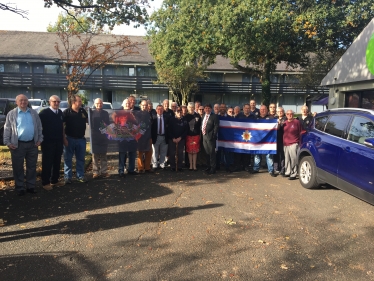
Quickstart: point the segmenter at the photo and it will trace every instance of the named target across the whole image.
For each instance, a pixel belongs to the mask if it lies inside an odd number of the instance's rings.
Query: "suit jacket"
[[[205,132],[206,130],[206,134],[202,137],[206,138],[215,143],[216,140],[218,135],[219,125],[219,119],[218,115],[211,113],[207,122]],[[206,114],[204,114],[202,118],[201,125],[201,131],[204,123],[205,115]]]
[[[152,123],[151,130],[152,143],[155,144],[157,140],[158,130],[158,126],[159,126],[157,117],[157,113]],[[169,114],[165,114],[164,112],[163,116],[164,124],[164,130],[165,140],[167,144],[168,142],[168,133],[169,121],[170,119]]]

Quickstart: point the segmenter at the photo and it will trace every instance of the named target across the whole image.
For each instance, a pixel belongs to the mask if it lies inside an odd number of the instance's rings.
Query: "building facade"
[[[31,98],[47,99],[50,95],[58,95],[63,100],[67,98],[66,86],[67,82],[61,61],[55,49],[55,45],[59,43],[59,37],[54,33],[7,31],[0,31],[0,88],[0,97],[14,97],[18,94],[22,93]],[[132,42],[139,42],[138,53],[127,56],[101,69],[95,71],[81,88],[81,93],[85,94],[91,106],[95,98],[101,98],[105,101],[112,103],[114,108],[118,108],[126,97],[133,95],[139,99],[144,98],[151,99],[154,105],[161,103],[164,99],[170,99],[169,90],[165,85],[154,83],[157,79],[153,58],[149,54],[147,43],[143,37],[135,36],[129,36]],[[241,106],[253,98],[259,105],[261,101],[261,84],[259,78],[255,76],[250,76],[235,69],[231,66],[228,60],[222,57],[217,57],[216,63],[208,67],[207,72],[208,80],[199,82],[199,91],[191,94],[191,101],[199,100],[203,103],[225,103],[232,106]],[[323,106],[312,106],[313,99],[317,99],[312,92],[301,90],[291,86],[295,79],[295,74],[299,74],[300,70],[290,69],[284,64],[279,64],[271,79],[272,102],[289,109],[299,112],[302,105],[307,104],[314,111],[323,111]],[[100,35],[99,39],[106,42],[112,39],[111,35]]]
[[[374,20],[373,18],[360,34],[321,82],[321,86],[329,87],[329,98],[328,102],[329,108],[348,107],[359,108],[374,109]]]

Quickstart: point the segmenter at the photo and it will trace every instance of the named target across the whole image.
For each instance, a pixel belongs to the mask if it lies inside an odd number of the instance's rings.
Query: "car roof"
[[[333,108],[335,109],[330,109],[323,112],[322,113],[356,113],[363,113],[370,114],[374,116],[374,110],[359,108]]]

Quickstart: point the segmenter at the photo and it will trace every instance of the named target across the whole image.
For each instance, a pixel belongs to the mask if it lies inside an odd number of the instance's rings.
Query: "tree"
[[[148,0],[110,0],[112,1],[104,0],[38,0],[44,2],[44,6],[48,8],[55,5],[61,8],[67,12],[71,9],[74,9],[77,14],[87,13],[88,18],[97,23],[101,27],[108,26],[111,30],[115,25],[135,23],[135,27],[146,22],[148,18],[146,7],[148,7]],[[11,4],[6,4],[0,3],[0,9],[9,11],[20,15],[26,18],[27,11],[19,9]]]
[[[106,65],[122,57],[137,53],[136,49],[139,44],[136,42],[132,42],[127,36],[120,36],[98,35],[94,33],[85,34],[81,34],[71,27],[68,31],[59,31],[57,34],[61,42],[62,46],[56,43],[55,48],[63,62],[63,67],[66,73],[66,77],[68,81],[67,89],[68,93],[68,98],[72,95],[77,93],[81,87],[97,69],[101,69]]]
[[[268,105],[271,97],[270,86],[270,75],[275,70],[278,63],[285,62],[291,67],[306,67],[310,62],[309,54],[319,52],[323,50],[333,53],[345,50],[374,15],[373,2],[368,0],[317,0],[294,1],[274,0],[261,1],[255,0],[207,0],[203,1],[189,0],[165,0],[157,18],[153,18],[157,32],[171,31],[174,36],[165,36],[165,44],[182,49],[184,54],[197,60],[211,63],[216,55],[222,55],[230,59],[233,66],[244,72],[261,77],[262,88],[262,103]]]
[[[74,11],[72,10],[68,12],[70,13],[60,13],[58,16],[57,20],[53,25],[50,23],[47,28],[47,32],[68,32],[71,28],[79,33],[84,33],[95,32],[98,30],[95,26],[85,14],[80,15],[76,15]]]
[[[215,62],[216,52],[213,48],[211,57],[206,54],[200,55],[206,50],[206,46],[210,44],[209,39],[206,41],[200,36],[207,27],[195,25],[191,31],[191,23],[199,23],[207,20],[207,15],[196,13],[191,13],[191,10],[195,9],[201,4],[196,1],[190,1],[166,0],[160,9],[154,13],[152,15],[148,30],[148,36],[150,40],[149,49],[155,61],[155,66],[158,76],[158,83],[162,83],[168,86],[173,96],[174,100],[181,104],[187,104],[192,91],[198,91],[198,81],[207,77],[204,73],[208,64]]]

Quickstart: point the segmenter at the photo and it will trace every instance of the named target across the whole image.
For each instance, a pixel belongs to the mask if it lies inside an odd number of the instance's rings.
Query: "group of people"
[[[241,107],[228,108],[225,104],[203,105],[199,102],[189,102],[187,106],[180,106],[173,101],[169,109],[169,100],[165,100],[154,109],[151,100],[142,100],[138,108],[135,97],[131,96],[122,102],[122,109],[132,111],[144,111],[149,113],[150,135],[142,142],[148,144],[139,151],[135,141],[135,145],[120,146],[118,154],[118,175],[124,178],[126,169],[128,175],[136,175],[144,173],[152,173],[157,169],[164,169],[169,166],[172,171],[182,171],[184,167],[196,172],[199,165],[204,166],[206,174],[214,174],[223,164],[227,172],[243,170],[252,173],[259,173],[262,154],[236,153],[217,148],[217,140],[219,128],[220,116],[251,120],[278,119],[277,146],[277,154],[266,154],[267,169],[272,178],[280,174],[292,180],[297,178],[297,155],[301,132],[306,128],[313,118],[308,112],[308,108],[304,105],[301,111],[302,115],[300,120],[294,118],[294,112],[289,110],[285,113],[284,109],[273,104],[256,107],[256,102],[253,100]],[[8,113],[4,129],[4,144],[8,146],[11,153],[13,173],[17,192],[21,197],[26,192],[35,194],[36,168],[38,156],[38,146],[41,145],[42,157],[42,185],[45,190],[50,190],[54,187],[72,183],[72,161],[74,154],[76,161],[76,178],[78,182],[87,182],[84,169],[86,146],[85,130],[87,122],[96,133],[101,122],[110,123],[111,116],[102,109],[103,101],[99,98],[94,101],[94,106],[89,123],[87,111],[82,107],[82,99],[77,95],[72,95],[69,102],[70,107],[63,112],[59,108],[60,98],[54,94],[49,100],[50,107],[43,110],[39,113],[29,107],[27,97],[21,94],[16,97],[17,107]],[[98,135],[90,140],[95,148],[92,155],[93,179],[109,177],[107,162],[107,146],[101,144],[105,135]],[[64,181],[59,181],[62,153],[64,157]],[[24,181],[24,163],[26,159],[26,181]],[[137,158],[137,171],[134,169]]]

